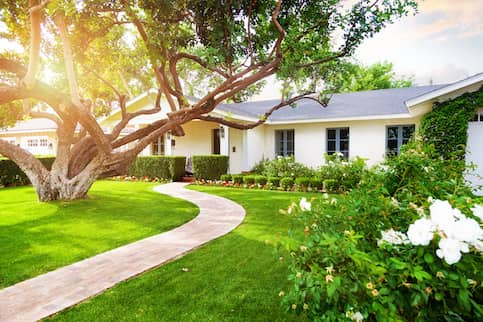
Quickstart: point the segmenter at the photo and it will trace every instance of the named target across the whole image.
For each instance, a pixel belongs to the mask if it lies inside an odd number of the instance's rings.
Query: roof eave
[[[479,82],[483,82],[483,73],[477,74],[462,80],[432,91],[418,96],[405,101],[406,108],[411,108],[417,105],[423,104],[423,103],[431,101],[441,96],[449,94],[458,90],[475,84]]]

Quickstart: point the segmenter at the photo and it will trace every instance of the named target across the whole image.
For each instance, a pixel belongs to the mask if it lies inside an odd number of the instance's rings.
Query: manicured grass
[[[101,181],[95,183],[90,192],[88,199],[69,202],[59,202],[39,203],[32,187],[24,187],[0,189],[0,289],[7,286],[108,250],[179,226],[197,215],[199,209],[191,203],[162,195],[152,191],[153,183]]]
[[[286,313],[280,304],[278,293],[288,285],[286,264],[280,261],[272,244],[286,237],[291,223],[290,218],[278,213],[278,209],[287,207],[292,201],[297,201],[308,194],[196,186],[193,189],[226,197],[239,203],[247,210],[247,216],[243,224],[234,231],[175,261],[117,286],[101,295],[52,318],[57,321],[232,321],[305,321],[305,318]],[[189,272],[183,272],[182,268],[188,268]]]

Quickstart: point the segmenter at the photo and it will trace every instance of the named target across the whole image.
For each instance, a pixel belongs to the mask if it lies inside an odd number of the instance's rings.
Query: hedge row
[[[222,175],[227,173],[229,164],[229,157],[222,155],[200,155],[198,156],[192,156],[192,161],[193,173],[196,179],[200,179],[211,180],[219,179]]]
[[[182,156],[144,156],[136,158],[128,172],[129,176],[158,178],[171,180],[175,181],[180,179],[184,176],[185,172],[186,157]]]
[[[0,186],[15,186],[31,184],[28,178],[22,170],[12,161],[8,159],[0,159]],[[53,163],[55,159],[54,157],[42,157],[38,158],[46,168],[50,170]]]
[[[335,180],[328,179],[324,180],[316,177],[297,177],[295,180],[291,177],[267,177],[262,175],[240,174],[224,174],[220,178],[224,185],[228,184],[239,185],[243,184],[248,185],[257,185],[260,187],[267,187],[271,189],[278,188],[286,191],[291,190],[306,191],[310,189],[312,191],[320,191],[323,187],[328,192],[334,193],[341,191],[341,187],[337,185]]]

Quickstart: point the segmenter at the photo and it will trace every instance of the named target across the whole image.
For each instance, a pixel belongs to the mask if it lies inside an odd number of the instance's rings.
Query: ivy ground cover
[[[293,219],[278,213],[279,208],[285,208],[293,202],[305,197],[320,196],[315,194],[252,190],[201,186],[196,186],[192,189],[228,198],[242,205],[247,211],[247,218],[237,229],[176,261],[149,272],[135,279],[122,283],[101,295],[54,317],[54,321],[241,321],[306,321],[305,317],[287,313],[281,305],[280,290],[288,287],[287,254],[277,254],[274,250],[274,244],[286,238]]]
[[[168,197],[152,191],[153,183],[133,182],[100,181],[95,183],[87,199],[68,202],[59,202],[39,203],[32,187],[24,187],[0,189],[0,243],[1,247],[0,266],[0,289],[21,281],[140,239],[173,229],[196,216],[198,212],[197,207],[188,202]]]

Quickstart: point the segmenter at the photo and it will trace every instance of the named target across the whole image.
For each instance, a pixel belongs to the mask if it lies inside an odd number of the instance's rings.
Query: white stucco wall
[[[383,160],[386,152],[386,127],[393,125],[402,125],[415,124],[417,128],[420,117],[415,118],[380,120],[351,121],[343,122],[332,122],[301,124],[281,125],[270,125],[265,127],[264,156],[271,159],[275,158],[275,130],[294,129],[295,133],[295,160],[312,167],[318,167],[324,163],[324,155],[327,150],[327,129],[332,128],[349,127],[349,154],[350,158],[357,156],[367,159],[367,164],[372,165]]]
[[[184,137],[171,137],[175,141],[175,145],[172,149],[172,155],[182,155],[187,156],[212,154],[212,130],[219,127],[219,125],[214,123],[199,121],[192,121],[182,126],[186,134]]]
[[[468,135],[467,150],[466,159],[467,163],[474,163],[477,167],[473,174],[469,174],[467,178],[472,184],[476,186],[483,185],[483,122],[470,122],[468,129]],[[481,190],[475,192],[479,195],[483,195],[483,189],[479,189]]]
[[[247,171],[251,169],[257,163],[262,160],[265,156],[264,146],[265,138],[265,129],[266,127],[262,125],[246,131],[246,144],[248,148],[246,159],[246,164],[247,168],[243,170]]]

